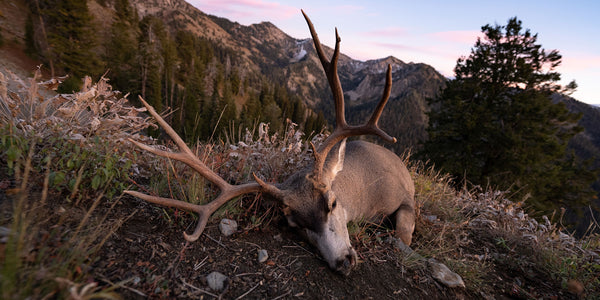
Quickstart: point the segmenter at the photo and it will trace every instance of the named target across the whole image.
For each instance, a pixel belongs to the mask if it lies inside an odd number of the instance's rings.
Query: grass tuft
[[[57,94],[53,91],[62,79],[39,82],[39,69],[31,79],[24,81],[9,72],[0,74],[0,175],[0,198],[0,295],[2,299],[26,299],[68,298],[81,299],[104,298],[118,299],[113,287],[98,284],[92,273],[98,251],[128,217],[112,217],[113,209],[121,200],[117,196],[127,183],[127,179],[137,166],[131,161],[137,159],[127,148],[126,138],[142,138],[136,131],[152,125],[143,117],[137,116],[139,110],[126,105],[127,100],[112,90],[105,79],[93,85],[88,79],[81,91],[73,94]]]

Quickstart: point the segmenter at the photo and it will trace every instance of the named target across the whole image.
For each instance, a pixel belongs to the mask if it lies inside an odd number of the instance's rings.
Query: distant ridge
[[[237,53],[244,70],[260,73],[297,94],[312,110],[323,112],[329,123],[333,123],[333,105],[327,81],[317,56],[311,39],[297,39],[290,36],[268,21],[246,26],[224,18],[206,14],[181,0],[154,0],[148,1],[132,0],[140,16],[151,14],[158,17],[173,30],[184,28],[202,37],[213,40]],[[430,65],[419,63],[406,63],[392,56],[364,61],[356,60],[344,54],[344,46],[342,43],[338,67],[339,75],[346,98],[349,122],[362,122],[370,113],[381,96],[385,81],[385,70],[388,64],[392,65],[393,77],[393,85],[389,102],[380,122],[381,126],[388,132],[397,137],[399,142],[392,147],[401,152],[408,148],[413,148],[426,138],[426,99],[434,97],[445,84],[446,79]],[[330,56],[333,50],[325,46],[325,52]]]

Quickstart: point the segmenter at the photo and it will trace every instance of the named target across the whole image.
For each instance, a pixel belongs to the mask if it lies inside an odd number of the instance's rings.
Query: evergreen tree
[[[202,124],[201,128],[201,135],[203,139],[207,140],[213,137],[213,132],[215,132],[216,134],[215,127],[220,116],[220,112],[217,111],[218,104],[220,101],[220,97],[219,92],[218,85],[216,82],[213,87],[213,91],[211,97],[206,99],[206,101],[202,104],[201,113],[201,120]]]
[[[104,59],[107,67],[110,71],[108,75],[111,81],[111,85],[117,90],[131,93],[134,95],[140,94],[139,86],[141,82],[138,61],[138,39],[137,35],[138,21],[134,13],[127,0],[115,0],[116,19],[111,26],[111,34],[108,42],[105,46],[105,55]],[[133,95],[132,99],[138,98]]]
[[[25,52],[28,56],[33,57],[35,57],[35,54],[39,51],[36,49],[34,33],[33,17],[31,13],[29,13],[25,24]]]
[[[201,81],[202,79],[199,72],[195,72],[195,75],[192,75],[188,81],[184,90],[184,102],[183,106],[179,108],[179,112],[182,117],[184,135],[186,140],[190,142],[195,142],[202,136],[202,126],[200,118],[200,104],[204,98],[204,93],[201,87]]]
[[[255,94],[251,94],[245,104],[240,115],[240,121],[242,122],[242,126],[246,128],[252,129],[256,123],[260,120],[260,102],[258,96]]]
[[[45,54],[54,59],[55,67],[63,69],[68,74],[78,81],[81,78],[86,75],[96,76],[101,74],[101,63],[97,55],[93,50],[96,44],[91,25],[92,17],[88,10],[86,1],[72,0],[39,0],[39,4],[40,8],[39,12],[43,19],[43,23],[39,26],[44,26],[47,33],[48,43],[51,47],[51,53]]]
[[[227,80],[223,89],[223,96],[220,100],[215,114],[219,114],[220,119],[216,125],[216,136],[219,136],[225,132],[227,128],[234,124],[237,119],[237,114],[236,105],[232,93],[231,86]]]
[[[140,93],[142,97],[158,111],[163,111],[162,90],[162,74],[164,63],[161,53],[161,38],[165,30],[163,22],[158,18],[151,16],[146,16],[140,23],[139,51],[138,62],[140,70]]]
[[[532,197],[528,202],[537,211],[550,211],[562,206],[588,203],[591,199],[590,179],[586,176],[573,177],[574,157],[565,154],[568,140],[583,129],[575,125],[580,116],[569,113],[564,104],[551,102],[551,94],[567,90],[557,84],[561,75],[554,70],[561,62],[561,57],[556,49],[547,53],[537,42],[537,36],[522,28],[521,21],[512,17],[505,26],[483,26],[484,39],[478,38],[469,58],[459,58],[455,70],[455,80],[450,80],[440,96],[430,101],[429,139],[425,144],[421,154],[443,170],[459,178],[465,178],[475,184],[490,185],[503,189],[510,189],[522,198]],[[575,182],[580,189],[562,189],[564,182]],[[579,167],[577,172],[589,174],[587,170]]]
[[[303,103],[302,102],[299,97],[294,97],[293,104],[293,106],[292,121],[297,124],[303,124],[305,116],[306,110]]]

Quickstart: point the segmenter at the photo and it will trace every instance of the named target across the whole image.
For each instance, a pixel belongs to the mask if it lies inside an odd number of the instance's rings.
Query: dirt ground
[[[124,282],[118,291],[127,299],[167,298],[204,299],[222,298],[227,299],[467,299],[576,299],[573,295],[560,288],[542,273],[531,270],[517,270],[507,265],[493,265],[484,278],[486,288],[475,289],[467,283],[467,288],[448,288],[432,278],[428,268],[421,262],[411,261],[385,241],[385,233],[379,239],[374,231],[361,240],[352,240],[361,260],[349,276],[345,277],[331,271],[320,257],[317,250],[303,240],[301,236],[286,224],[285,220],[277,215],[267,224],[253,226],[249,217],[238,220],[240,231],[226,238],[219,230],[214,218],[198,241],[188,244],[183,237],[183,230],[191,231],[195,225],[195,219],[189,215],[176,217],[172,214],[165,214],[163,209],[132,198],[122,198],[122,205],[118,206],[117,215],[126,215],[137,209],[136,214],[123,225],[102,249],[98,261],[92,266],[94,277],[106,283]],[[228,277],[224,291],[213,291],[208,286],[205,276],[214,271],[222,273]],[[267,250],[269,257],[265,263],[258,263],[257,252],[261,249]],[[480,243],[486,243],[485,236],[480,236]],[[415,236],[417,247],[419,237]]]
[[[193,218],[187,216],[184,220],[168,222],[162,210],[134,199],[124,199],[123,209],[130,210],[137,206],[139,210],[111,239],[100,253],[101,258],[93,268],[97,277],[112,283],[128,280],[124,285],[130,287],[119,290],[128,298],[205,298],[222,297],[228,299],[244,298],[253,299],[279,299],[283,298],[318,299],[397,299],[401,298],[420,299],[448,299],[481,298],[462,289],[453,289],[442,286],[431,277],[425,268],[416,264],[412,269],[402,266],[403,255],[390,245],[376,239],[357,247],[361,261],[349,276],[345,277],[330,271],[325,262],[321,260],[316,249],[304,242],[301,236],[286,225],[283,219],[276,216],[270,224],[247,231],[242,230],[229,237],[222,236],[215,224],[210,224],[197,242],[187,243],[181,232],[186,226],[190,231],[195,226]],[[220,272],[228,277],[225,290],[220,292],[213,291],[207,286],[206,275],[214,271]],[[269,257],[265,263],[258,263],[257,252],[261,249],[267,250]],[[247,226],[242,219],[240,228]]]

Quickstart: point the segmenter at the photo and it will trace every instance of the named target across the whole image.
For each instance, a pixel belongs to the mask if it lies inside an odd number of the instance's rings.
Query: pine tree
[[[105,54],[104,58],[107,68],[111,71],[108,75],[111,81],[111,85],[117,90],[131,93],[135,95],[140,94],[140,68],[137,60],[139,55],[138,50],[138,39],[136,29],[139,26],[137,18],[134,13],[127,0],[115,0],[116,19],[111,26],[111,34],[109,40],[105,46]],[[133,100],[137,98],[134,95]]]
[[[537,36],[522,28],[522,22],[512,17],[505,26],[483,26],[484,39],[478,38],[469,57],[459,59],[455,68],[455,80],[450,80],[440,96],[430,101],[429,137],[421,154],[424,159],[428,159],[438,167],[460,179],[464,178],[474,184],[489,185],[502,189],[511,189],[521,200],[530,197],[529,203],[537,211],[550,211],[562,206],[589,203],[591,194],[588,170],[578,167],[576,172],[583,176],[572,177],[574,166],[579,166],[575,157],[566,153],[567,144],[571,137],[582,130],[576,123],[581,115],[570,114],[563,103],[553,103],[550,96],[554,93],[564,92],[575,86],[573,82],[567,89],[557,85],[561,75],[554,70],[561,62],[561,57],[557,50],[547,52],[537,43]],[[576,190],[559,188],[569,181],[582,189]]]
[[[232,125],[234,125],[237,119],[237,114],[236,105],[233,97],[230,82],[226,81],[223,88],[223,95],[220,100],[216,111],[219,115],[220,119],[216,125],[216,136],[220,136]]]
[[[28,56],[33,57],[35,57],[35,55],[38,51],[36,47],[35,41],[34,30],[33,17],[31,13],[29,13],[25,24],[25,52]]]
[[[260,102],[258,96],[255,94],[251,94],[248,99],[244,106],[240,115],[240,120],[242,123],[242,127],[252,129],[257,122],[259,121],[260,117]]]
[[[162,72],[164,64],[163,57],[161,54],[161,38],[165,30],[163,22],[158,18],[150,16],[146,16],[140,23],[140,27],[141,33],[139,39],[139,48],[138,65],[140,69],[140,93],[142,97],[158,111],[162,111],[163,107],[162,94]]]
[[[204,98],[204,93],[201,87],[202,78],[198,72],[195,72],[195,74],[191,75],[185,87],[183,96],[184,102],[183,106],[179,108],[179,112],[182,117],[183,127],[183,132],[186,140],[190,142],[196,142],[201,137],[202,123],[201,125],[202,120],[199,119],[201,111],[200,108],[200,104]]]
[[[86,75],[98,76],[101,71],[101,63],[97,55],[93,50],[96,44],[91,25],[92,17],[88,10],[86,1],[72,0],[39,0],[40,13],[44,20],[42,26],[46,26],[48,44],[51,45],[51,53],[47,54],[51,56],[55,61],[56,67],[61,68],[67,73],[78,79]]]

